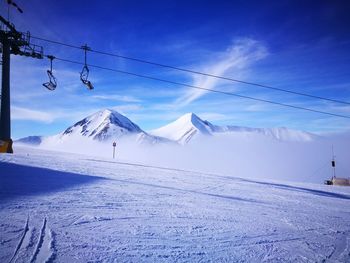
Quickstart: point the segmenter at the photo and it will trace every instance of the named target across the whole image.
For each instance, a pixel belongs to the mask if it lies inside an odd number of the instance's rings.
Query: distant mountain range
[[[306,132],[284,128],[253,128],[234,126],[220,126],[214,125],[209,122],[203,120],[193,113],[188,113],[182,116],[173,122],[158,129],[153,130],[149,132],[144,131],[140,127],[125,116],[113,110],[106,109],[97,112],[79,121],[62,132],[56,135],[44,137],[42,136],[31,136],[19,139],[15,142],[26,144],[39,145],[46,141],[57,142],[72,142],[82,138],[87,138],[96,141],[102,142],[115,140],[128,137],[134,137],[137,142],[141,144],[176,143],[184,145],[189,143],[195,138],[210,136],[215,136],[221,134],[243,133],[252,134],[259,134],[274,139],[284,141],[310,141],[317,137],[316,135]]]
[[[260,134],[277,140],[286,141],[310,141],[317,137],[316,135],[303,131],[293,130],[286,128],[252,128],[236,126],[222,126],[214,125],[208,121],[203,120],[193,113],[187,113],[171,123],[156,130],[150,131],[151,134],[161,137],[167,138],[182,144],[188,144],[194,137],[201,135],[213,136],[225,133],[239,133]]]

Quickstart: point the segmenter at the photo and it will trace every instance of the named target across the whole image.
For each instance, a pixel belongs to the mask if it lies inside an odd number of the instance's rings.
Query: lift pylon
[[[10,110],[10,58],[11,54],[24,56],[39,59],[43,59],[43,47],[30,43],[30,32],[22,33],[16,30],[14,25],[1,16],[0,17],[0,41],[2,45],[0,51],[2,54],[2,76],[1,99],[0,129],[0,153],[13,153],[12,144],[11,133]]]

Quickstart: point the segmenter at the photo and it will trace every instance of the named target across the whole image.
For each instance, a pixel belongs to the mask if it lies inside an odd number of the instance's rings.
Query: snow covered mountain
[[[139,126],[123,115],[111,109],[106,109],[97,112],[79,121],[62,132],[56,135],[47,137],[37,136],[30,136],[17,140],[18,143],[34,145],[44,145],[53,146],[67,142],[73,144],[81,143],[81,140],[88,139],[96,142],[106,142],[123,138],[131,138],[139,144],[147,144],[172,143],[187,144],[195,138],[203,140],[208,136],[231,135],[256,136],[257,135],[282,141],[310,141],[318,136],[306,132],[284,128],[253,128],[234,126],[219,126],[203,120],[193,113],[188,113],[182,116],[173,122],[158,129],[153,130],[148,133],[142,130]]]
[[[254,133],[266,136],[276,140],[285,141],[311,141],[318,137],[317,135],[303,131],[297,130],[289,129],[285,127],[271,128],[252,128],[248,127],[230,126],[214,126],[214,132],[219,133],[241,133],[254,134]]]
[[[311,141],[317,136],[303,131],[294,130],[283,127],[279,128],[254,128],[234,126],[222,126],[214,125],[207,121],[203,120],[193,113],[187,113],[171,123],[160,128],[150,131],[150,133],[157,136],[164,137],[182,144],[187,144],[194,138],[202,135],[211,136],[221,134],[244,133],[252,135],[254,134],[258,134],[282,141]]]
[[[43,136],[29,136],[16,140],[17,143],[32,145],[40,145],[42,141]]]
[[[212,132],[212,126],[209,122],[201,120],[198,116],[193,113],[187,113],[179,118],[175,121],[167,125],[155,130],[149,132],[154,135],[167,138],[178,142],[182,144],[186,144],[195,136],[200,134],[203,135],[210,135]]]
[[[62,132],[56,135],[44,137],[42,136],[29,136],[18,140],[15,142],[22,144],[35,145],[39,145],[50,148],[68,144],[72,146],[76,146],[89,141],[106,142],[123,138],[127,138],[139,144],[145,144],[150,145],[161,143],[166,143],[171,142],[167,139],[151,135],[144,131],[136,124],[126,117],[116,111],[109,109],[104,109],[93,114],[79,121]]]
[[[60,138],[69,137],[81,136],[88,137],[94,140],[103,141],[109,140],[115,138],[119,138],[125,135],[143,133],[140,127],[134,123],[126,117],[115,111],[109,109],[105,109],[93,114],[89,116],[69,127],[61,134]]]

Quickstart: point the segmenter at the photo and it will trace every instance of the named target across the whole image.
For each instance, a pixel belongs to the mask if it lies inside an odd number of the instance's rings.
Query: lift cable
[[[224,80],[243,84],[277,91],[284,92],[296,95],[303,96],[315,99],[323,100],[338,103],[350,105],[350,102],[328,98],[320,96],[299,92],[280,88],[274,87],[267,85],[251,82],[236,79],[217,75],[211,74],[189,69],[182,68],[178,67],[150,61],[131,57],[127,56],[120,55],[107,52],[91,49],[88,51],[103,55],[111,56],[119,58],[133,61],[157,66],[194,74],[215,78]],[[32,36],[32,38],[50,43],[64,46],[77,49],[81,49],[81,47],[73,45],[47,39],[35,36]]]
[[[136,73],[125,71],[120,70],[102,66],[92,64],[88,64],[88,66],[99,69],[111,71],[119,73],[147,79],[168,83],[180,86],[183,86],[195,89],[216,93],[248,99],[261,102],[282,106],[302,110],[333,116],[343,118],[350,119],[350,116],[343,115],[329,112],[316,110],[299,106],[268,100],[239,94],[235,93],[222,91],[218,90],[205,88],[188,84],[173,81]],[[62,58],[55,58],[58,60],[64,62],[81,65],[85,65],[85,63],[80,62]]]

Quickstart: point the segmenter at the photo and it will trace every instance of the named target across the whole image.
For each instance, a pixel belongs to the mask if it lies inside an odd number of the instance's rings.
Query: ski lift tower
[[[0,15],[0,40],[1,44],[0,53],[2,53],[2,76],[1,99],[0,129],[0,153],[13,153],[11,134],[10,111],[10,56],[11,54],[24,56],[39,59],[43,59],[43,48],[40,46],[34,45],[30,43],[30,33],[21,33],[16,30],[14,25]]]

